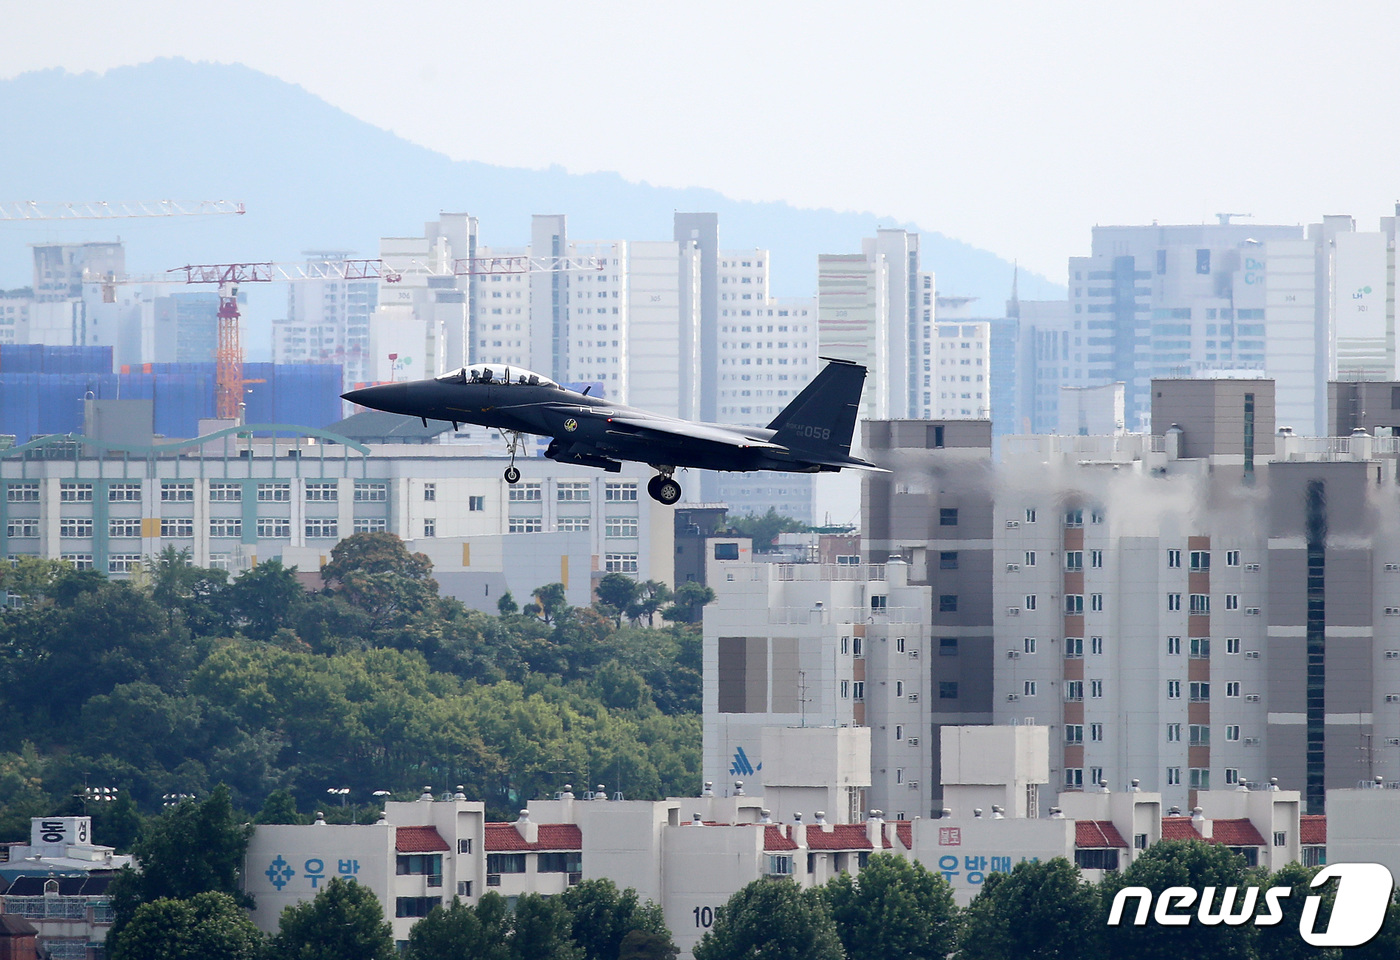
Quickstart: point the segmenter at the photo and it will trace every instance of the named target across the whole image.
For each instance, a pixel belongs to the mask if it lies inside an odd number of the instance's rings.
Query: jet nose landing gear
[[[656,467],[661,473],[649,481],[647,487],[649,495],[655,500],[667,506],[673,505],[681,499],[682,494],[681,485],[671,476],[674,468]]]

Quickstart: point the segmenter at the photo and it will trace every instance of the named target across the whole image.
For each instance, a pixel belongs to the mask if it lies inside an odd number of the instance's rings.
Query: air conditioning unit
[[[1260,607],[1246,607],[1244,610],[1245,615],[1252,616],[1256,616],[1260,615]]]
[[[907,697],[908,702],[913,703],[917,703],[919,699],[919,694],[915,693],[910,693]]]
[[[908,744],[912,747],[918,747],[920,742],[918,737],[906,737]]]
[[[1386,616],[1400,616],[1400,607],[1387,606],[1383,609]]]
[[[1007,651],[1007,659],[1019,659],[1021,655],[1021,652],[1013,649]]]
[[[1386,745],[1400,747],[1400,738],[1386,738]]]
[[[1391,695],[1386,695],[1385,700],[1386,703],[1395,703],[1400,702],[1400,695],[1390,694]]]
[[[1020,699],[1020,695],[1013,693],[1007,695],[1006,699],[1010,702],[1014,701],[1018,701]]]
[[[1007,607],[1007,616],[1019,616],[1020,612],[1020,607]]]
[[[1395,572],[1400,571],[1400,564],[1392,563],[1388,563],[1384,565],[1384,570],[1387,572]]]
[[[1007,572],[1019,572],[1022,566],[1018,563],[1007,563],[1006,568]]]
[[[1017,520],[1009,520],[1005,522],[1007,528],[1019,528],[1021,522]]]
[[[1260,743],[1260,738],[1256,737],[1246,737],[1243,742],[1245,746],[1258,746]]]
[[[908,652],[908,656],[912,659],[918,659],[919,655],[919,649],[910,649]]]
[[[1246,695],[1244,699],[1248,702],[1256,703],[1261,701],[1261,697],[1257,694],[1250,694]]]
[[[1400,659],[1400,651],[1394,650],[1387,650],[1385,653],[1385,659],[1392,660]]]
[[[1258,572],[1260,569],[1260,565],[1257,563],[1248,563],[1243,567],[1247,571],[1254,572]]]
[[[907,782],[910,789],[918,789],[920,785],[920,782],[916,780],[912,780]]]
[[[1260,659],[1260,651],[1246,651],[1244,656],[1248,659]]]

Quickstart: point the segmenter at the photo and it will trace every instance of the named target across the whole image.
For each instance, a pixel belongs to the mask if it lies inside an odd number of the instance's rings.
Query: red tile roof
[[[1192,839],[1199,840],[1203,839],[1201,835],[1195,828],[1190,817],[1186,816],[1162,817],[1162,839],[1167,840]]]
[[[797,844],[789,838],[787,831],[783,825],[772,824],[764,826],[764,848],[765,852],[797,850]]]
[[[450,847],[433,826],[400,826],[395,829],[395,850],[400,853],[417,853],[439,851],[449,851]]]
[[[1266,840],[1248,819],[1217,819],[1213,821],[1212,842],[1229,846],[1266,846]]]
[[[896,833],[900,841],[906,849],[912,850],[912,823],[909,821],[896,821]]]
[[[1326,843],[1327,828],[1326,815],[1305,815],[1300,816],[1300,836],[1302,844],[1311,845],[1320,845]]]
[[[581,828],[574,824],[539,824],[536,843],[527,843],[520,834],[514,823],[489,823],[485,825],[485,849],[489,852],[509,852],[573,850],[582,850]]]
[[[812,850],[872,850],[873,846],[869,839],[865,824],[860,824],[839,824],[831,825],[831,831],[827,832],[815,824],[809,825],[806,832],[807,847]]]
[[[1121,848],[1125,849],[1129,846],[1111,821],[1101,821],[1081,820],[1076,822],[1076,847],[1085,849],[1094,848]]]

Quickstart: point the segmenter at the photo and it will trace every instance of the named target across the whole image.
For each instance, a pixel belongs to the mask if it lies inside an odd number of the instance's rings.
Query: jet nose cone
[[[343,399],[362,406],[393,413],[409,412],[403,409],[409,398],[409,383],[392,383],[366,387],[349,391],[341,395]]]

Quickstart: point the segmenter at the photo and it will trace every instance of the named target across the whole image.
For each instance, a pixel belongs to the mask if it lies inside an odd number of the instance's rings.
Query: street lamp
[[[343,808],[346,806],[348,793],[350,792],[350,788],[346,787],[336,788],[328,788],[326,792],[330,795],[340,797],[340,804]]]
[[[196,799],[195,794],[179,793],[167,793],[162,796],[163,806],[167,808],[178,806],[186,801],[192,801]]]
[[[83,802],[85,815],[87,811],[87,803],[92,802],[111,802],[117,799],[119,789],[115,787],[96,787],[84,786],[81,792],[74,796]]]

